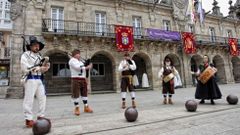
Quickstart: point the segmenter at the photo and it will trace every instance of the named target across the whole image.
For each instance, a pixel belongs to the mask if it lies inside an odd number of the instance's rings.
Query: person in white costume
[[[84,112],[87,113],[93,113],[93,110],[89,107],[88,102],[88,96],[87,77],[87,71],[85,70],[88,70],[92,68],[92,63],[89,63],[89,65],[85,65],[84,61],[83,60],[80,55],[80,50],[76,49],[75,48],[72,52],[72,57],[69,61],[69,65],[71,73],[71,87],[72,97],[74,104],[75,107],[74,112],[75,115],[80,115],[79,102],[80,98],[79,100],[80,95],[81,95],[84,106]]]
[[[148,78],[146,73],[144,73],[142,77],[142,87],[144,88],[148,88],[149,87],[149,83]]]
[[[30,44],[26,45],[27,51],[22,54],[20,64],[21,62],[21,69],[24,75],[23,76],[24,93],[23,107],[25,120],[25,124],[28,128],[32,127],[34,122],[33,119],[33,111],[32,113],[34,97],[36,95],[39,104],[38,106],[39,110],[37,116],[38,119],[44,117],[45,113],[46,99],[46,95],[45,88],[43,82],[43,73],[47,71],[50,67],[50,63],[48,61],[49,58],[47,57],[43,59],[40,54],[39,51],[40,51],[44,48],[44,44],[38,41],[36,37],[32,36],[30,36]]]
[[[134,87],[139,86],[139,82],[136,74],[134,74],[133,77],[133,86],[136,86]]]
[[[183,87],[182,86],[182,82],[179,74],[177,70],[176,71],[176,75],[174,77],[174,87],[175,89]]]
[[[135,97],[135,91],[133,85],[133,76],[132,76],[135,69],[136,71],[136,65],[135,63],[131,58],[129,54],[130,53],[125,53],[124,56],[124,60],[121,61],[119,65],[118,69],[121,73],[121,89],[122,105],[122,109],[124,109],[126,108],[126,104],[125,99],[126,101],[127,88],[131,94],[132,102],[132,107],[136,107],[135,99],[136,95]]]

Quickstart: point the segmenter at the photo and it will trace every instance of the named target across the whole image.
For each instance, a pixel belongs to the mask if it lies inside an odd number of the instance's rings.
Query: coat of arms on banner
[[[186,54],[192,54],[196,52],[196,47],[195,38],[193,34],[188,32],[184,32],[182,33],[183,45],[185,47],[183,47]]]
[[[229,38],[229,41],[228,41],[230,49],[230,54],[233,56],[238,56],[239,54],[238,46],[237,39],[233,38]]]
[[[126,26],[116,25],[115,27],[116,39],[116,43],[118,51],[133,51],[134,47],[133,42],[133,28],[130,26]]]
[[[129,43],[128,34],[124,32],[123,34],[122,32],[122,41],[123,45],[128,45]]]

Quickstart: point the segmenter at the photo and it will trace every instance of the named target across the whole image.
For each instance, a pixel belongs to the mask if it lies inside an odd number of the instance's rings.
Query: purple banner
[[[181,39],[180,33],[178,32],[168,31],[156,29],[152,29],[148,28],[146,31],[147,36],[151,39],[160,40],[165,40],[170,41],[168,40],[180,41]]]

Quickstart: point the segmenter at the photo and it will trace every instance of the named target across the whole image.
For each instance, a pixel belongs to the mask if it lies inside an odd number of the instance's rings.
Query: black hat
[[[27,50],[31,50],[30,47],[31,46],[36,43],[38,43],[40,48],[39,49],[40,52],[44,47],[44,45],[41,41],[40,43],[35,36],[30,36],[29,38],[30,44],[26,46]]]

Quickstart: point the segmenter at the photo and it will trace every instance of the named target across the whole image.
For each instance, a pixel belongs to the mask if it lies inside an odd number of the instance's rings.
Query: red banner
[[[229,38],[228,42],[230,49],[230,54],[233,56],[238,56],[239,55],[238,44],[237,39],[235,38]]]
[[[196,47],[195,38],[193,34],[193,33],[186,32],[182,32],[182,38],[183,42],[184,50],[186,54],[192,54],[196,52]]]
[[[116,39],[116,43],[118,51],[133,51],[134,47],[133,42],[133,28],[129,26],[124,26],[116,25],[115,27]]]

